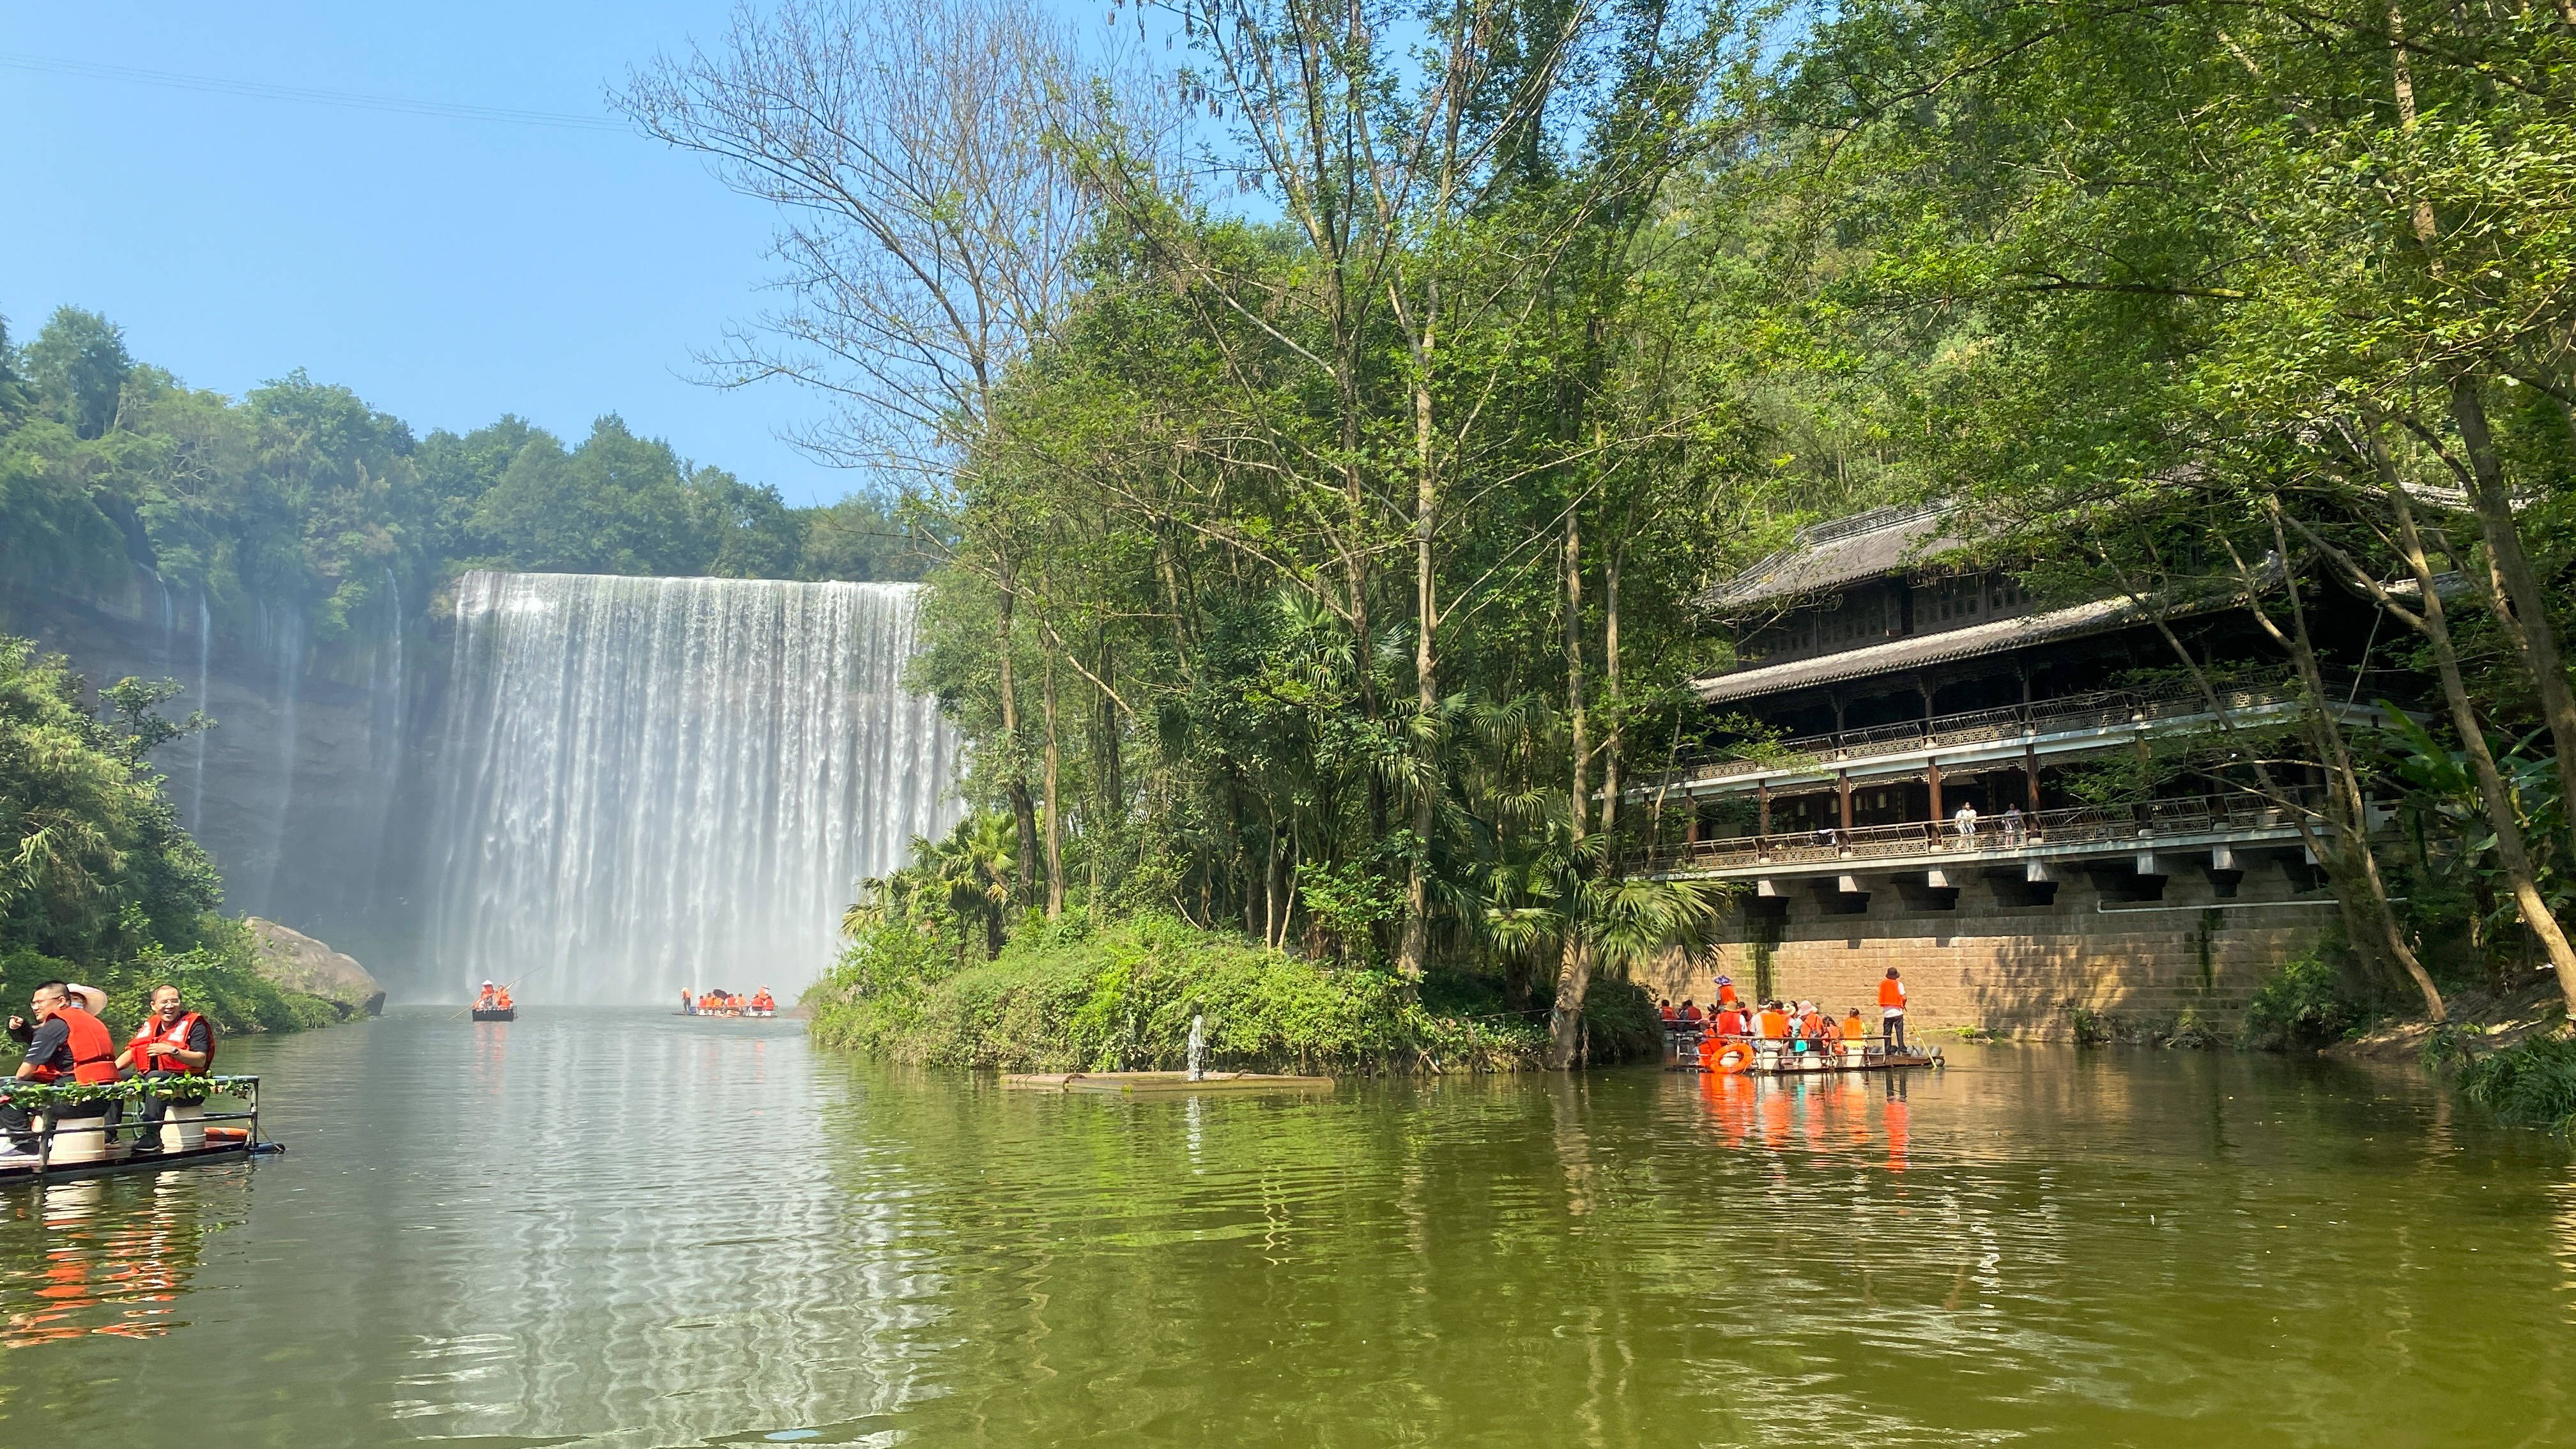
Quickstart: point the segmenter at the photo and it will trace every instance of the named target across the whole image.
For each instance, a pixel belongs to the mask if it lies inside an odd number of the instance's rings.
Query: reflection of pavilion
[[[2047,1030],[2068,1003],[2153,1017],[2231,1011],[2256,973],[2324,923],[2327,895],[2298,823],[2321,803],[2314,783],[2296,774],[2268,796],[2226,756],[2295,726],[2305,705],[2288,670],[2237,601],[2223,599],[2167,610],[2164,621],[2201,656],[2256,676],[2208,696],[2191,683],[2134,687],[2130,676],[2174,664],[2155,619],[2123,598],[2045,609],[2002,571],[1942,564],[1961,544],[1951,512],[1885,510],[1802,531],[1793,547],[1710,591],[1702,603],[1736,632],[1739,665],[1695,682],[1704,703],[1745,725],[1720,752],[1630,787],[1638,807],[1685,812],[1684,839],[1630,865],[1656,877],[1738,882],[1745,897],[1718,968],[1789,994],[1871,1001],[1864,984],[1891,966],[1932,972],[1913,986],[1917,1022]],[[2147,798],[2102,805],[2084,782],[2159,760],[2192,762]],[[1664,989],[1674,996],[1706,994],[1706,971],[1677,962]],[[2365,641],[2340,639],[2344,618],[2329,615],[2318,623],[2354,659]]]

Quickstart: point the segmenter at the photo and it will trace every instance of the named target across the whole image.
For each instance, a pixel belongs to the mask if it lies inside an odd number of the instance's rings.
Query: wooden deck
[[[1136,1095],[1211,1092],[1300,1092],[1331,1091],[1335,1084],[1333,1078],[1210,1071],[1195,1083],[1182,1071],[1137,1072],[1006,1074],[1001,1081],[1006,1088],[1043,1091]]]

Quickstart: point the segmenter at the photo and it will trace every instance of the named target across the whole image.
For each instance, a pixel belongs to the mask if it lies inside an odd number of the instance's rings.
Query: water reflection
[[[8,1245],[12,1250],[0,1275],[0,1348],[23,1348],[93,1333],[136,1338],[159,1336],[185,1324],[174,1310],[197,1270],[206,1234],[239,1219],[245,1202],[246,1169],[239,1164],[185,1172],[54,1184],[4,1197]]]
[[[709,1443],[1421,1445],[2455,1444],[2556,1442],[2576,1273],[2576,1182],[2563,1143],[2450,1119],[2415,1083],[2188,1053],[1965,1052],[1950,1072],[1772,1081],[1660,1073],[1345,1086],[1331,1096],[1140,1101],[1003,1092],[989,1081],[880,1072],[813,1057],[793,1024],[546,1013],[482,1028],[429,1013],[240,1050],[270,1077],[283,1160],[0,1198],[0,1443],[135,1427],[147,1401],[204,1406],[200,1444],[439,1442],[658,1446]]]

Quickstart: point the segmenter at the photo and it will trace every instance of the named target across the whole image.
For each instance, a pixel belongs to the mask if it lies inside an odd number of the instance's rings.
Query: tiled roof
[[[2126,599],[2109,599],[2036,614],[2020,615],[1772,665],[1705,677],[1693,683],[1702,702],[1716,704],[1983,655],[2073,635],[2097,632],[2150,617]]]
[[[1704,592],[1698,601],[1705,610],[1722,611],[1829,591],[1857,582],[1896,573],[1965,544],[1948,505],[1909,509],[1881,509],[1800,529],[1792,545]]]

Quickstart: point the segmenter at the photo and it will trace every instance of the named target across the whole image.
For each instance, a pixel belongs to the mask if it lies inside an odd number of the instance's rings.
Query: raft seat
[[[53,1127],[47,1161],[52,1166],[84,1164],[106,1160],[109,1155],[106,1133],[107,1117],[100,1115],[65,1119],[57,1126],[49,1115],[36,1117],[31,1124],[40,1131]]]

